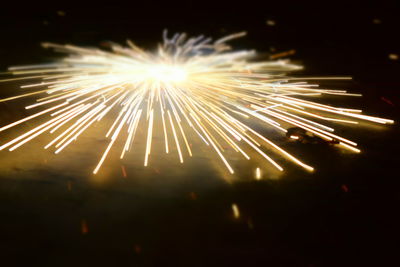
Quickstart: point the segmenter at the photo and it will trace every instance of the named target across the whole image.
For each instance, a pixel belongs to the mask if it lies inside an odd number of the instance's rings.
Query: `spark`
[[[279,155],[310,172],[315,169],[276,144],[254,127],[256,122],[285,134],[290,127],[298,127],[327,141],[337,141],[337,147],[357,153],[361,152],[355,142],[333,133],[332,124],[357,124],[361,120],[390,125],[393,120],[364,115],[361,110],[339,107],[317,103],[314,99],[325,95],[360,96],[343,90],[322,89],[310,81],[328,79],[350,79],[346,77],[314,77],[302,78],[288,76],[287,73],[303,68],[286,60],[272,60],[279,57],[293,54],[294,50],[273,56],[270,61],[254,61],[256,54],[253,50],[232,50],[227,42],[245,35],[245,32],[229,35],[215,41],[203,36],[189,38],[183,33],[169,38],[165,30],[162,42],[156,51],[145,51],[128,39],[126,47],[111,43],[111,51],[67,45],[44,43],[43,46],[67,54],[64,58],[53,63],[24,66],[10,67],[8,73],[15,76],[1,81],[33,81],[22,86],[26,93],[1,99],[0,102],[11,101],[27,97],[39,96],[35,102],[25,107],[30,115],[0,127],[0,132],[41,117],[41,123],[0,146],[0,150],[8,149],[12,151],[43,134],[49,133],[53,138],[44,148],[53,150],[56,154],[60,153],[89,128],[107,116],[112,122],[105,135],[109,142],[92,173],[98,173],[116,142],[125,142],[119,158],[131,151],[135,141],[145,143],[144,167],[151,163],[153,141],[156,129],[162,129],[165,153],[177,153],[176,158],[182,163],[193,154],[191,146],[195,138],[211,148],[232,175],[234,170],[226,154],[227,147],[239,154],[246,160],[253,158],[263,158],[266,165],[282,172],[283,168],[275,158]],[[144,140],[136,136],[137,129],[143,129],[147,134]],[[261,170],[257,167],[256,179],[261,179]],[[290,138],[297,140],[298,136],[291,134]],[[238,213],[237,206],[232,206],[233,210]],[[127,171],[122,167],[124,177]]]
[[[399,56],[397,54],[391,53],[392,54],[388,54],[390,55],[388,56],[390,60],[394,60],[394,61],[399,59]]]
[[[232,207],[232,209],[233,215],[235,219],[239,219],[240,217],[240,212],[238,207],[237,204],[233,203],[231,207]]]
[[[84,219],[82,219],[81,222],[81,234],[84,235],[88,234],[89,230],[88,224],[86,220]]]
[[[262,175],[261,172],[260,168],[258,166],[256,169],[255,176],[256,180],[260,180]]]

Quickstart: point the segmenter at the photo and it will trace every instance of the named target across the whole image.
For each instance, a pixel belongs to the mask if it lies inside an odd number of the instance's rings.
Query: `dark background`
[[[147,173],[145,181],[133,169],[125,179],[119,174],[105,184],[95,185],[78,170],[79,176],[69,172],[49,172],[46,168],[24,167],[21,163],[1,164],[13,154],[0,152],[0,264],[6,266],[316,266],[397,266],[399,242],[398,218],[399,202],[399,127],[395,125],[382,127],[368,125],[345,133],[358,141],[365,152],[358,155],[344,154],[330,147],[314,147],[301,149],[318,171],[313,174],[290,170],[278,179],[269,179],[268,174],[263,181],[257,182],[245,177],[236,177],[233,183],[220,179],[212,167],[196,170],[194,174],[186,169],[178,176]],[[109,40],[122,43],[128,38],[143,46],[154,45],[160,40],[162,30],[167,27],[171,32],[184,31],[192,35],[205,34],[216,37],[246,29],[248,36],[233,43],[238,48],[254,48],[261,52],[274,53],[295,49],[296,53],[291,59],[306,66],[300,75],[344,75],[354,77],[353,81],[323,85],[363,93],[364,98],[358,101],[342,99],[336,104],[361,106],[368,113],[398,120],[400,100],[400,60],[389,59],[390,53],[400,56],[399,27],[400,8],[396,1],[355,2],[327,1],[281,1],[271,2],[233,1],[229,2],[207,1],[164,2],[148,1],[144,3],[109,1],[105,3],[63,2],[48,5],[38,2],[30,4],[19,2],[0,10],[0,68],[5,71],[8,66],[45,62],[55,55],[39,47],[42,41],[94,46]],[[9,104],[0,103],[1,125],[8,121]],[[15,94],[13,85],[2,85],[1,97]],[[231,203],[237,203],[241,212],[241,219],[233,219]],[[266,20],[274,20],[275,26],[267,25]]]

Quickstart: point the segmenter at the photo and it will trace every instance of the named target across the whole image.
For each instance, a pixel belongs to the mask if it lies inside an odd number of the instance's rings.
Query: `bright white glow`
[[[185,70],[183,68],[174,66],[164,65],[156,65],[149,67],[148,74],[148,78],[154,80],[154,81],[165,82],[182,82],[187,78],[187,74]]]

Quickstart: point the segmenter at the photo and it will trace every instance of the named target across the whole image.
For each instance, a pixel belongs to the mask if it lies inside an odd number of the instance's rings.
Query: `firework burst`
[[[265,160],[267,164],[281,171],[284,170],[274,159],[278,154],[309,171],[314,169],[277,145],[252,127],[250,121],[256,120],[285,134],[290,127],[296,127],[327,141],[332,141],[344,149],[360,152],[356,143],[334,133],[334,129],[323,122],[356,124],[361,120],[384,124],[394,122],[391,120],[363,115],[360,110],[329,106],[311,101],[306,98],[322,95],[354,95],[341,90],[319,89],[317,85],[308,83],[306,79],[288,77],[286,73],[302,68],[283,60],[258,62],[250,61],[256,52],[247,50],[234,51],[227,45],[228,41],[242,36],[246,33],[233,34],[215,41],[202,36],[187,38],[185,34],[176,34],[170,39],[164,31],[163,41],[156,52],[146,52],[129,40],[126,47],[111,43],[111,51],[47,43],[43,46],[69,55],[63,59],[51,64],[12,67],[8,69],[16,77],[2,81],[40,79],[40,83],[31,83],[21,87],[35,91],[0,100],[2,102],[25,97],[39,96],[35,103],[25,107],[29,110],[39,110],[28,116],[0,128],[0,132],[39,117],[46,118],[44,122],[0,146],[0,150],[7,149],[12,151],[42,134],[49,133],[54,137],[44,148],[53,149],[56,154],[60,153],[92,125],[98,123],[106,116],[112,117],[112,122],[107,132],[98,133],[109,138],[109,143],[93,172],[97,174],[116,141],[123,142],[123,148],[120,155],[121,159],[132,149],[138,127],[146,130],[148,136],[139,142],[145,142],[144,166],[148,166],[152,145],[155,123],[159,123],[163,133],[165,152],[170,154],[172,146],[177,152],[177,157],[181,163],[192,153],[188,131],[192,131],[198,139],[213,150],[231,174],[234,170],[224,154],[224,148],[229,147],[249,160],[248,150],[255,152]],[[272,155],[267,154],[265,148],[276,151]],[[300,138],[296,135],[289,135],[292,139]]]

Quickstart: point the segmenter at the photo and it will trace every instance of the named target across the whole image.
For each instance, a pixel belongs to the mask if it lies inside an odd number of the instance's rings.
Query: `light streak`
[[[238,207],[237,204],[233,203],[231,207],[232,207],[232,209],[233,215],[235,219],[239,219],[240,217],[240,212]]]
[[[256,168],[255,176],[256,180],[260,180],[261,178],[261,171],[259,167]]]
[[[317,80],[342,79],[346,80],[350,77],[291,77],[286,73],[303,68],[286,60],[253,62],[255,52],[250,50],[232,51],[227,44],[229,40],[244,36],[245,32],[229,35],[215,41],[204,37],[186,38],[186,34],[176,34],[170,39],[164,31],[163,41],[157,52],[147,52],[128,40],[128,48],[113,43],[110,51],[66,45],[46,43],[42,46],[70,55],[55,63],[10,67],[8,72],[16,76],[0,82],[19,81],[33,81],[22,86],[27,93],[0,99],[0,103],[39,95],[35,102],[25,107],[30,115],[0,127],[0,132],[30,121],[40,120],[38,125],[0,146],[0,150],[7,148],[12,151],[43,134],[59,132],[44,148],[54,147],[54,153],[59,153],[67,147],[92,125],[99,122],[106,116],[113,118],[105,135],[109,142],[92,173],[97,174],[115,143],[120,141],[124,143],[120,156],[121,160],[132,149],[137,129],[145,129],[147,133],[145,140],[136,140],[145,144],[144,166],[148,166],[156,132],[161,128],[166,153],[172,153],[175,149],[182,164],[186,155],[193,157],[192,144],[198,140],[211,148],[231,174],[235,173],[225,153],[228,147],[248,160],[256,158],[265,159],[263,169],[273,166],[281,172],[284,168],[273,159],[277,153],[308,171],[314,171],[313,167],[307,165],[262,134],[254,125],[258,123],[285,134],[290,127],[297,127],[328,141],[336,141],[337,147],[360,153],[357,143],[334,133],[334,124],[357,124],[361,120],[383,124],[392,124],[393,120],[364,115],[361,110],[322,104],[313,100],[326,95],[361,96],[341,90],[322,89],[310,81]],[[234,217],[239,218],[239,208],[233,203]],[[258,166],[255,176],[257,180],[261,179],[261,170]],[[299,141],[299,136],[295,134],[288,137]]]

